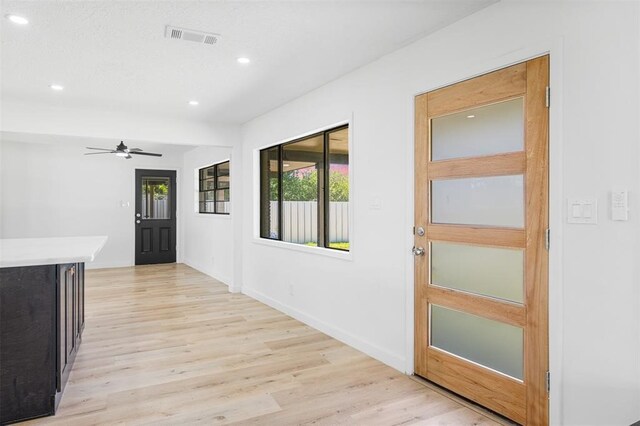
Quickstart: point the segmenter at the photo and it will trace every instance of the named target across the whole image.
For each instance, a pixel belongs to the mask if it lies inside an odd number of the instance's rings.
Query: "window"
[[[316,246],[349,251],[349,173],[348,126],[343,126],[262,150],[260,150],[260,237],[311,246]]]
[[[199,213],[222,214],[230,214],[230,174],[229,161],[199,169]]]

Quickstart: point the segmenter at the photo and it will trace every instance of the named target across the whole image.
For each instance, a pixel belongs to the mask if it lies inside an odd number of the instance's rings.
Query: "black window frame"
[[[270,229],[265,226],[268,221],[263,216],[264,213],[263,206],[271,200],[264,200],[265,194],[268,198],[269,194],[264,191],[262,187],[264,183],[260,178],[260,221],[259,238],[275,241],[283,241],[283,197],[282,184],[283,166],[284,162],[283,157],[283,147],[309,139],[315,138],[319,136],[323,136],[323,162],[318,164],[318,186],[317,190],[318,210],[318,240],[317,247],[349,253],[351,249],[346,249],[334,247],[330,247],[329,226],[328,228],[330,209],[330,185],[328,185],[330,175],[329,158],[330,154],[329,137],[331,133],[349,128],[349,124],[345,124],[279,144],[263,148],[259,150],[259,156],[261,159],[263,152],[277,148],[278,174],[278,237],[274,238],[270,237]],[[259,169],[260,176],[262,176],[262,161],[260,161]]]
[[[218,206],[217,191],[225,189],[229,191],[229,203],[231,199],[230,170],[230,160],[226,160],[224,161],[207,166],[198,169],[198,180],[199,184],[198,191],[198,214],[205,214],[230,215],[230,212],[217,212]],[[225,164],[228,164],[229,172],[229,188],[218,188],[218,167]],[[212,201],[206,201],[206,195],[203,202],[200,200],[201,194],[205,194],[207,193],[213,193],[213,201],[214,211],[203,211],[203,206],[206,210],[206,203]],[[203,183],[211,178],[202,179],[208,169],[213,169],[213,189],[203,189]]]

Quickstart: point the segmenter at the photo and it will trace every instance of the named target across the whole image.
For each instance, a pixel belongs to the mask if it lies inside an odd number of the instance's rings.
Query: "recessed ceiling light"
[[[19,25],[25,25],[29,23],[29,21],[25,18],[21,16],[11,14],[7,14],[6,17],[8,19],[12,22]]]
[[[246,64],[250,63],[250,59],[246,57],[239,57],[238,59],[237,57],[237,62],[241,64]]]
[[[475,115],[469,115],[466,117],[470,119],[475,118]]]
[[[199,105],[199,102],[195,100],[191,100],[190,102],[189,100],[189,105],[195,106]]]
[[[284,167],[288,167],[291,165],[287,163],[284,163],[283,165]]]
[[[65,88],[61,85],[57,84],[51,84],[49,87],[53,90],[57,91],[61,91]]]

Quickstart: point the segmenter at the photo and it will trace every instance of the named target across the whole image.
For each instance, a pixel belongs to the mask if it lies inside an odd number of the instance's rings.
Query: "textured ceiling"
[[[1,18],[1,97],[71,108],[95,108],[134,111],[222,123],[241,123],[251,119],[429,33],[491,4],[494,0],[421,1],[136,1],[8,1],[2,0],[2,16],[8,13],[23,15],[31,21],[28,26],[17,26]],[[215,46],[164,39],[165,24],[222,34],[222,40]],[[248,56],[253,62],[244,66],[235,62],[238,56]],[[62,92],[54,92],[47,87],[52,83],[62,84],[65,88]],[[196,107],[187,105],[190,99],[197,99],[201,104]]]

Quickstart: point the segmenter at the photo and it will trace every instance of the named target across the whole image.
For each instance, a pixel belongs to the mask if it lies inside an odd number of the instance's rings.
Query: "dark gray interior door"
[[[136,252],[135,261],[136,265],[163,263],[172,263],[176,261],[176,172],[167,170],[143,170],[137,169],[136,174],[135,230],[135,240]]]

